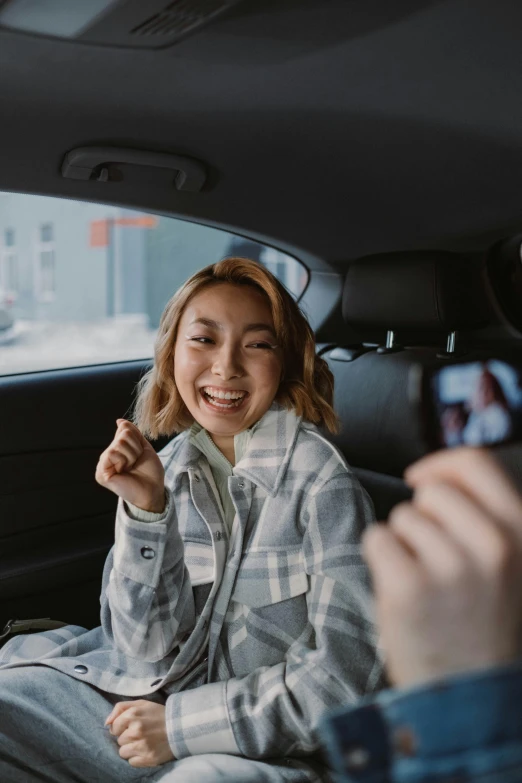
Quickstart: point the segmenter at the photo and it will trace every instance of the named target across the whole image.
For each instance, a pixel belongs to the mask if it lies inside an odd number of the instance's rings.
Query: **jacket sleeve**
[[[292,643],[281,663],[257,669],[244,677],[203,685],[191,691],[171,695],[167,702],[167,730],[172,751],[177,758],[200,753],[221,752],[259,758],[310,753],[318,748],[317,725],[324,711],[343,704],[352,704],[363,694],[374,690],[381,685],[382,666],[377,651],[377,636],[372,617],[373,610],[369,574],[360,554],[360,535],[364,526],[373,519],[372,505],[365,491],[351,474],[344,472],[325,482],[319,490],[310,496],[301,520],[305,529],[303,541],[304,566],[308,579],[308,626],[298,639]]]
[[[522,780],[522,724],[520,720],[520,704],[522,700],[522,663],[495,668],[472,674],[458,675],[436,683],[407,690],[385,691],[354,709],[343,708],[324,717],[320,726],[320,734],[340,783],[361,783],[366,780],[381,781],[393,780],[397,783],[450,783],[454,781],[509,783]]]
[[[116,517],[115,543],[108,556],[104,570],[101,597],[101,623],[106,635],[116,647],[125,654],[138,659],[151,662],[159,661],[175,648],[184,634],[194,628],[195,612],[193,593],[189,575],[185,565],[183,544],[178,528],[175,506],[170,491],[167,489],[167,504],[163,517],[155,522],[137,520],[129,514],[124,502],[119,498]]]

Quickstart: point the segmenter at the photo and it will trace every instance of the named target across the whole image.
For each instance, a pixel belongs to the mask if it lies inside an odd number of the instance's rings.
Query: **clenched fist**
[[[126,501],[146,511],[158,513],[163,512],[165,505],[164,470],[161,462],[153,448],[135,425],[124,419],[118,419],[116,434],[111,444],[100,456],[95,475],[96,481]]]
[[[126,701],[117,703],[105,721],[105,725],[109,725],[111,734],[117,737],[120,748],[119,755],[124,759],[128,760],[130,765],[137,768],[158,766],[174,759],[168,740],[165,713],[165,706],[146,700],[141,699],[133,701]]]

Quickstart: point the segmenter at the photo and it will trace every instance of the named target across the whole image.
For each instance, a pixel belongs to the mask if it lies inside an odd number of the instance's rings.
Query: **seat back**
[[[372,498],[378,519],[386,519],[393,505],[411,496],[402,478],[405,468],[428,452],[420,412],[412,401],[411,388],[415,365],[427,362],[443,365],[449,360],[444,354],[448,334],[467,333],[487,323],[490,314],[481,274],[481,263],[448,252],[425,252],[382,255],[362,259],[349,266],[344,283],[342,305],[343,319],[352,334],[356,332],[360,336],[361,346],[325,346],[322,354],[333,374],[335,382],[335,408],[341,422],[341,432],[330,439],[338,446]],[[378,339],[384,345],[392,333],[396,341],[412,347],[383,351],[368,347]]]

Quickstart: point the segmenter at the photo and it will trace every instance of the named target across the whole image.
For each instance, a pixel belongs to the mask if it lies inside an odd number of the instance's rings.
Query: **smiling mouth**
[[[241,390],[235,391],[231,390],[226,392],[215,389],[211,387],[204,387],[200,389],[201,395],[207,404],[213,408],[223,411],[228,410],[234,410],[240,407],[249,395],[248,392]]]

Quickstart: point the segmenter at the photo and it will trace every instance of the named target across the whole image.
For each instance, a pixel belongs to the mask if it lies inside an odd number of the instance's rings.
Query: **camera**
[[[506,360],[493,358],[491,359],[453,362],[440,366],[417,366],[412,369],[412,393],[415,401],[420,407],[425,440],[431,449],[448,448],[465,445],[474,446],[489,446],[522,440],[522,368]]]

